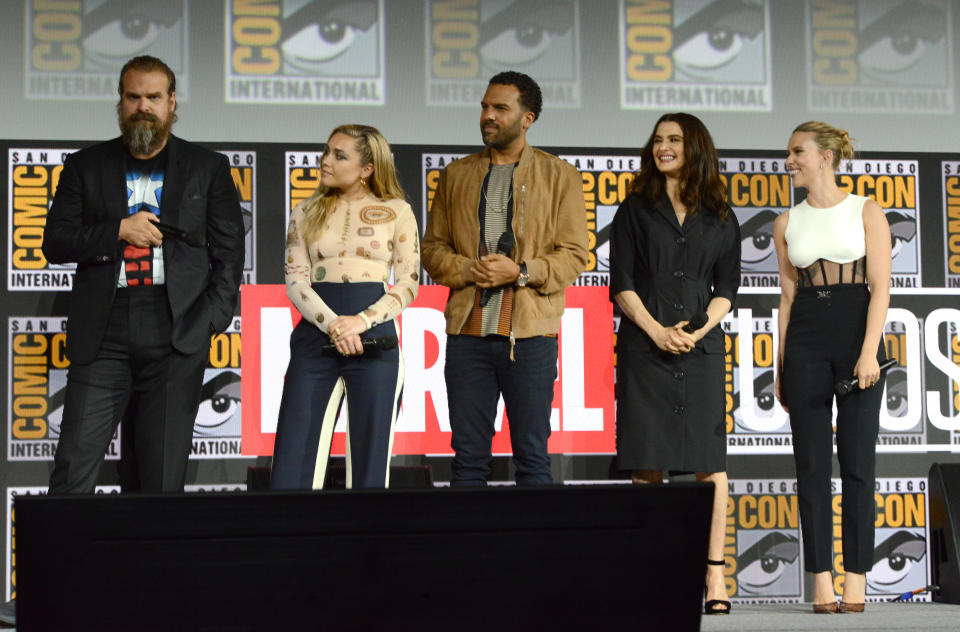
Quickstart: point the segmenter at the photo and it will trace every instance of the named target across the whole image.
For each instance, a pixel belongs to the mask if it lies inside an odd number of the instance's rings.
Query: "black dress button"
[[[682,278],[684,275],[685,274],[681,271],[675,271],[673,274],[674,277],[678,278]]]
[[[676,371],[673,375],[674,379],[679,380],[683,379],[684,377],[684,372],[680,371]]]
[[[684,407],[680,405],[673,407],[673,411],[675,414],[682,415],[684,411]]]
[[[682,303],[675,303],[673,306],[675,310],[682,310],[684,307]]]
[[[686,240],[685,237],[678,237],[680,238],[676,238],[675,242],[680,245],[681,245],[685,244]]]

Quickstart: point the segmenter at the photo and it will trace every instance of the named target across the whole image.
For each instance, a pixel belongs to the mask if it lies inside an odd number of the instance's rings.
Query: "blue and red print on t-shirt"
[[[141,211],[149,211],[159,216],[164,179],[164,172],[144,165],[133,164],[127,166],[126,181],[128,212],[131,215]],[[124,266],[120,276],[120,285],[134,286],[159,284],[163,282],[162,252],[160,247],[150,247],[142,248],[127,244],[123,250]],[[134,161],[140,163],[155,161]]]

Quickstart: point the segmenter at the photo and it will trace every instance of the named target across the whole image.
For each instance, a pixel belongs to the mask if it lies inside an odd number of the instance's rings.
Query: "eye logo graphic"
[[[770,111],[772,107],[772,79],[769,42],[770,24],[768,0],[721,0],[707,1],[675,0],[660,2],[645,0],[620,0],[619,14],[621,98],[621,107],[625,109],[666,109],[715,110],[734,108],[743,111]]]
[[[742,242],[741,248],[742,256],[741,263],[744,270],[769,269],[776,260],[771,261],[771,257],[775,257],[775,251],[773,247],[773,225],[779,214],[771,209],[762,209],[741,224]]]
[[[927,553],[926,528],[926,478],[877,478],[875,495],[876,511],[873,564],[866,574],[868,600],[881,601],[931,583],[925,561]],[[840,504],[834,496],[834,523],[838,523]],[[843,556],[835,553],[834,569],[838,567]],[[833,483],[836,495],[840,490],[840,480],[834,479]],[[835,544],[839,544],[839,529],[835,533]],[[916,598],[922,600],[930,600],[928,594]]]
[[[25,94],[28,99],[115,100],[118,73],[127,60],[138,55],[152,55],[163,59],[177,74],[177,95],[183,101],[187,96],[189,79],[187,71],[188,35],[186,0],[152,0],[148,2],[133,0],[76,0],[65,2],[26,2],[25,57],[27,63]]]
[[[194,459],[225,458],[241,458],[241,319],[236,317],[227,331],[211,337],[210,350],[200,394],[200,402],[194,424],[192,447],[190,457]]]
[[[892,288],[906,287],[913,288],[922,287],[921,262],[919,254],[921,250],[919,224],[919,166],[916,160],[857,159],[840,163],[837,171],[839,187],[845,191],[873,199],[882,207],[890,226],[893,250],[892,271]]]
[[[52,461],[59,438],[65,398],[65,390],[69,361],[65,355],[66,341],[66,317],[45,318],[11,317],[8,322],[9,363],[7,374],[9,378],[8,391],[10,395],[7,427],[8,461]],[[107,459],[117,459],[119,454],[119,434],[115,434],[107,450]]]
[[[240,375],[234,371],[226,370],[209,370],[205,372],[201,396],[200,405],[196,419],[194,433],[199,436],[215,436],[232,430],[239,435],[240,381]]]
[[[225,81],[226,102],[231,103],[258,103],[380,105],[384,104],[385,86],[383,0],[266,0],[254,3],[247,0],[227,0],[226,5],[225,59],[227,71]]]
[[[757,597],[787,595],[796,595],[798,591],[799,566],[797,562],[799,555],[799,542],[796,536],[784,531],[771,531],[740,553],[738,560],[737,584],[739,589],[738,596],[753,596]],[[741,543],[749,538],[741,537]]]
[[[894,366],[887,370],[886,379],[886,405],[887,409],[892,416],[899,417],[904,415],[907,409],[907,374],[905,369]]]
[[[774,365],[777,352],[777,324],[775,318],[755,317],[751,308],[738,308],[730,320],[723,322],[724,330],[731,341],[732,361],[727,368],[727,440],[729,453],[766,453],[789,452],[792,441],[788,417],[776,400],[774,390]]]
[[[808,0],[806,25],[808,81],[808,106],[810,110],[872,112],[953,113],[952,27],[951,4],[942,0]]]
[[[635,174],[640,168],[640,158],[635,156],[591,155],[561,155],[560,157],[577,168],[581,175],[588,230],[588,261],[586,269],[573,284],[581,286],[609,286],[609,245],[612,222],[618,208],[628,195]]]
[[[926,538],[921,530],[908,530],[878,529],[876,536],[879,543],[875,549],[873,566],[867,573],[867,594],[898,594],[925,585],[925,568],[921,563],[926,553]]]
[[[765,479],[761,480],[731,480],[724,553],[726,557],[735,557],[735,563],[727,566],[727,589],[736,601],[755,603],[795,603],[803,600],[802,564],[800,553],[800,535],[798,501],[795,481],[786,479]]]
[[[426,9],[426,47],[427,105],[454,105],[474,107],[480,102],[490,77],[501,71],[515,70],[532,76],[542,88],[544,104],[549,107],[580,107],[580,51],[579,0],[429,0]]]
[[[779,284],[779,272],[773,237],[773,223],[780,214],[788,210],[794,203],[793,188],[783,160],[757,157],[721,158],[720,163],[720,174],[727,187],[728,200],[740,224],[741,234],[741,292],[750,293],[752,288],[777,288]]]
[[[919,316],[903,308],[889,308],[885,326],[883,340],[886,357],[897,362],[885,373],[885,400],[880,410],[880,431],[878,437],[878,445],[908,446],[921,444],[928,439],[923,415],[922,368]]]

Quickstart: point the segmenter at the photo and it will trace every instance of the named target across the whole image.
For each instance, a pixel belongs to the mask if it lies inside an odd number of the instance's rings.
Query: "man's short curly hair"
[[[541,90],[536,81],[526,74],[514,71],[506,71],[497,74],[491,78],[488,85],[511,85],[517,88],[520,93],[520,101],[523,107],[534,114],[534,120],[538,119],[542,110],[543,99]]]

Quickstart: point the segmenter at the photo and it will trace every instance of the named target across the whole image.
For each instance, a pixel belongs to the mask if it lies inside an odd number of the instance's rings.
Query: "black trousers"
[[[785,344],[782,388],[789,408],[798,485],[798,495],[806,571],[817,573],[833,568],[833,518],[831,483],[833,442],[832,411],[835,382],[850,378],[860,354],[865,331],[869,292],[865,285],[836,285],[799,289],[792,307]],[[873,567],[875,506],[874,500],[876,448],[884,377],[882,373],[880,381],[872,387],[837,398],[836,442],[842,487],[842,546],[844,571],[864,573]],[[882,361],[884,356],[882,341],[876,355]]]
[[[343,357],[337,352],[323,349],[333,341],[305,317],[293,331],[290,341],[290,360],[285,377],[276,433],[271,478],[271,489],[319,489],[323,487],[335,424],[345,396],[348,404],[346,463],[348,488],[384,488],[389,486],[389,468],[395,424],[400,407],[404,377],[404,366],[399,347],[389,350],[367,349],[362,355]],[[311,286],[336,314],[358,314],[382,296],[384,291],[382,283],[315,283]],[[376,325],[362,335],[366,339],[398,335],[396,322],[392,320]]]
[[[170,345],[172,323],[165,286],[118,289],[103,341],[96,357],[87,365],[72,364],[69,369],[61,432],[50,481],[50,494],[94,492],[99,467],[119,423],[123,418],[124,448],[121,484],[124,491],[164,492],[183,490],[194,425],[209,349],[192,354],[181,354]]]

